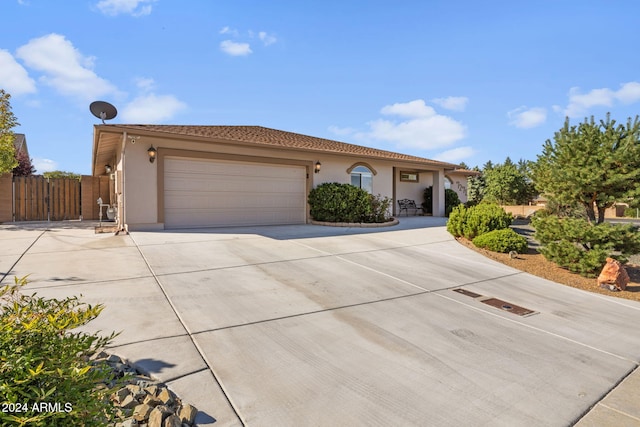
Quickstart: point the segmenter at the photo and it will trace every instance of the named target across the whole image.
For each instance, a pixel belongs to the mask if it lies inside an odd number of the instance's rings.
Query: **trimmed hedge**
[[[507,253],[513,251],[520,253],[525,253],[528,248],[528,244],[526,238],[520,235],[510,228],[495,230],[483,234],[473,239],[473,244],[477,247],[487,249],[494,252]]]
[[[511,214],[504,211],[501,207],[496,204],[488,203],[482,203],[468,208],[463,205],[459,205],[452,210],[447,223],[447,231],[456,237],[464,237],[471,240],[480,235],[494,230],[498,230],[507,228],[511,225],[513,218]]]
[[[370,195],[367,191],[349,184],[335,183],[324,183],[311,190],[308,201],[312,218],[317,221],[363,223],[380,223],[389,220],[388,212],[391,202],[390,198]]]

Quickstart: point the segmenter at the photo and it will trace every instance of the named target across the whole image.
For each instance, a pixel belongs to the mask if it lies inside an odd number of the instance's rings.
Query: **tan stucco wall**
[[[281,150],[268,147],[243,146],[199,141],[152,137],[142,135],[133,145],[128,138],[126,143],[124,162],[118,157],[118,169],[125,169],[124,196],[125,215],[122,219],[129,229],[152,229],[164,227],[158,213],[158,204],[163,196],[158,194],[159,171],[163,160],[160,156],[155,163],[150,163],[147,151],[152,144],[157,150],[185,150],[192,156],[198,153],[215,153],[214,158],[232,156],[246,156],[301,161],[308,165],[309,175],[309,189],[325,182],[333,182],[350,183],[350,176],[346,171],[357,162],[367,163],[377,172],[373,179],[373,193],[392,198],[394,197],[394,165],[396,169],[396,198],[408,198],[416,200],[418,204],[422,203],[422,192],[432,181],[431,172],[420,172],[420,183],[399,183],[399,171],[416,169],[423,165],[406,164],[401,167],[397,162],[323,153],[316,153],[294,150]],[[321,161],[321,171],[315,174],[312,167],[317,161]],[[117,185],[116,192],[120,193],[123,185]]]
[[[157,213],[157,204],[158,200],[157,185],[157,163],[149,163],[149,157],[147,153],[150,143],[140,140],[133,144],[127,142],[125,157],[125,174],[126,178],[124,198],[126,213],[125,222],[130,225],[136,224],[138,229],[158,222]]]
[[[452,182],[451,189],[457,193],[459,198],[462,203],[466,203],[468,199],[467,191],[468,191],[468,180],[467,176],[459,175],[454,174],[456,173],[447,173],[446,176],[449,177]]]
[[[330,182],[351,183],[351,175],[346,171],[353,167],[356,163],[360,164],[364,163],[375,172],[372,182],[372,194],[376,195],[379,194],[383,196],[391,197],[393,190],[392,178],[393,174],[392,170],[393,164],[388,162],[365,159],[354,157],[323,155],[317,159],[322,163],[321,172],[313,175],[313,186],[315,187],[320,184]]]
[[[400,173],[405,170],[401,168],[397,168],[396,173],[396,200],[405,199],[415,200],[417,206],[421,206],[424,201],[424,190],[428,187],[432,185],[433,179],[433,172],[418,172],[418,182],[408,182],[400,181]],[[397,210],[397,201],[395,207]]]

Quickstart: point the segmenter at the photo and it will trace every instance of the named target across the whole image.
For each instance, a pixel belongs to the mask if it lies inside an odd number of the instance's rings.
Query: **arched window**
[[[445,176],[444,183],[444,188],[447,189],[451,189],[453,185],[453,183],[451,179],[449,177]]]
[[[373,174],[371,170],[365,166],[359,165],[352,169],[350,174],[351,178],[351,184],[355,186],[363,189],[370,193],[374,192],[373,191],[372,184],[372,180]]]

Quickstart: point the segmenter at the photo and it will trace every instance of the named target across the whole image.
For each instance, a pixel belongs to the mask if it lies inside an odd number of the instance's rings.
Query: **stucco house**
[[[110,175],[113,184],[109,203],[117,213],[116,221],[121,229],[140,230],[278,224],[297,224],[310,222],[307,198],[310,190],[321,183],[330,182],[350,183],[393,199],[394,215],[398,209],[397,200],[408,198],[421,204],[425,187],[433,185],[434,215],[444,216],[444,184],[458,192],[462,201],[466,201],[466,171],[456,172],[457,165],[413,156],[257,126],[204,126],[103,124],[94,126],[92,175]]]

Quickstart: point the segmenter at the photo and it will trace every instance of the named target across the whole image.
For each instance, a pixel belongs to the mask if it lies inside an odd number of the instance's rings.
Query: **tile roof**
[[[459,167],[458,165],[405,154],[372,148],[284,131],[258,126],[226,126],[222,125],[212,126],[190,125],[150,125],[134,124],[110,125],[97,125],[104,128],[115,127],[130,130],[146,131],[176,135],[198,137],[268,146],[338,154],[346,154],[378,159],[408,161],[451,169]]]

